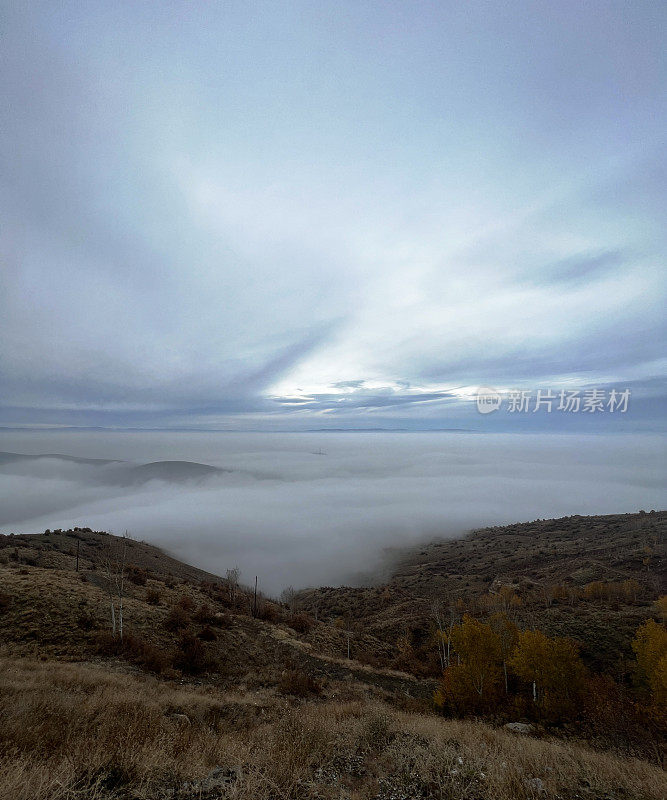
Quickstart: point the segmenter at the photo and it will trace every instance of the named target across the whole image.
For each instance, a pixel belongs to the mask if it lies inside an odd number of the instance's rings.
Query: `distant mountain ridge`
[[[124,460],[89,458],[59,454],[23,454],[0,452],[0,465],[15,465],[25,462],[31,463],[50,460],[58,460],[80,465],[105,468],[93,476],[97,479],[112,485],[125,486],[137,485],[153,480],[182,483],[188,481],[196,481],[217,475],[230,474],[232,470],[201,463],[182,460],[174,460],[156,461],[138,465]]]

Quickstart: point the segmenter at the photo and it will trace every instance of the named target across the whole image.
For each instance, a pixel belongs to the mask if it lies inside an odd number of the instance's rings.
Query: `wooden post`
[[[255,580],[254,598],[253,603],[253,617],[257,617],[257,583],[258,579],[256,575]]]
[[[76,562],[76,570],[78,573],[79,569],[79,559],[80,543],[80,539],[77,539],[77,543]]]

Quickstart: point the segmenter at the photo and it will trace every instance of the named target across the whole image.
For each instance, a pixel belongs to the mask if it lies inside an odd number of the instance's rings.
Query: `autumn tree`
[[[667,713],[667,653],[660,658],[651,676],[651,687],[652,697],[655,708],[661,715]]]
[[[636,677],[639,684],[643,689],[649,692],[653,701],[659,710],[664,707],[667,711],[667,630],[664,625],[649,619],[639,627],[632,643],[632,648],[636,656]]]
[[[459,668],[466,682],[470,684],[481,701],[491,696],[499,681],[502,656],[500,637],[489,624],[481,622],[466,614],[460,625],[454,626],[452,633],[452,644],[460,660]]]
[[[661,595],[655,603],[656,608],[659,615],[661,616],[663,623],[667,623],[667,595]]]
[[[498,591],[497,596],[500,609],[507,614],[513,614],[521,605],[521,600],[512,587],[507,585],[502,585]]]
[[[505,693],[508,694],[508,672],[507,665],[509,660],[512,655],[518,640],[518,628],[508,617],[506,613],[500,612],[493,615],[489,620],[489,624],[496,635],[500,644],[500,650],[502,662]]]
[[[608,589],[607,585],[604,581],[596,580],[598,581],[593,581],[585,585],[584,590],[584,594],[585,598],[590,600],[605,599],[608,597]]]
[[[447,656],[446,652],[445,637],[445,612],[442,603],[438,600],[434,600],[431,605],[431,616],[436,628],[435,631],[435,640],[437,648],[441,672],[445,669]]]
[[[583,684],[585,671],[579,656],[577,646],[570,640],[558,637],[550,638],[540,631],[519,631],[516,649],[508,664],[518,677],[531,685],[534,703],[548,716],[558,718],[572,714]]]

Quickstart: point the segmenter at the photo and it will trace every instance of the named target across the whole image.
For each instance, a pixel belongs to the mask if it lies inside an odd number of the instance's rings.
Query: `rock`
[[[217,766],[202,780],[185,783],[175,795],[178,800],[216,800],[224,796],[223,792],[242,777],[242,766]]]
[[[536,777],[532,778],[526,779],[523,781],[527,788],[538,794],[546,793],[542,780]]]
[[[206,778],[200,782],[201,789],[206,792],[227,786],[228,784],[233,783],[240,779],[242,772],[241,767],[218,766],[213,769]]]
[[[512,722],[510,723],[506,723],[503,727],[511,732],[526,735],[530,735],[536,732],[535,726],[528,723]]]

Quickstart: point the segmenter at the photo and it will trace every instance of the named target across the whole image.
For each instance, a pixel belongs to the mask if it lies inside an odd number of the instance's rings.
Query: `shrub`
[[[159,605],[161,598],[161,594],[159,590],[155,589],[148,589],[146,595],[146,600],[149,604],[154,605]]]
[[[363,650],[358,650],[356,653],[356,660],[363,664],[367,665],[374,668],[380,668],[385,666],[381,658],[369,651]]]
[[[197,638],[198,638],[202,641],[213,641],[217,640],[217,636],[213,630],[208,625],[197,634]]]
[[[169,659],[166,653],[150,643],[140,640],[140,644],[135,650],[135,660],[145,670],[158,674],[163,672],[169,667]]]
[[[212,622],[213,618],[213,614],[207,603],[203,603],[197,610],[193,615],[193,619],[197,622],[204,625],[208,625]]]
[[[299,633],[304,634],[309,632],[315,624],[313,619],[306,613],[302,612],[293,616],[287,624]]]
[[[393,736],[391,729],[391,721],[388,714],[380,712],[372,714],[366,719],[362,732],[362,739],[365,745],[372,750],[378,751],[383,749],[391,740]]]
[[[90,631],[98,627],[98,622],[95,616],[91,612],[84,610],[79,616],[77,620],[77,625],[81,630],[86,631]]]
[[[142,586],[146,585],[147,577],[146,570],[131,564],[128,568],[128,572],[129,580],[136,585]]]
[[[221,628],[227,628],[231,627],[232,623],[232,616],[228,614],[224,613],[217,613],[212,616],[209,624],[216,627]]]
[[[178,605],[171,608],[164,622],[164,627],[168,630],[174,632],[187,629],[191,624],[191,619],[188,613],[179,605]]]
[[[169,658],[164,652],[149,642],[131,633],[126,633],[121,641],[119,636],[114,637],[108,630],[97,636],[97,652],[105,656],[121,656],[147,670],[158,674],[166,671],[169,665]]]
[[[193,611],[195,605],[193,599],[187,595],[182,595],[178,602],[178,606],[189,614]]]
[[[208,667],[208,662],[204,646],[201,641],[190,633],[187,632],[182,634],[177,650],[174,656],[173,663],[174,667],[188,674],[198,674],[204,671]]]
[[[319,683],[309,675],[303,671],[298,669],[286,669],[281,676],[278,685],[278,690],[283,694],[299,697],[304,697],[311,694],[316,695],[321,694],[322,689]]]
[[[122,650],[122,642],[118,637],[114,637],[110,631],[104,631],[99,634],[96,639],[96,647],[97,651],[100,655],[107,656],[119,655]]]
[[[259,619],[274,623],[281,622],[283,619],[283,613],[280,607],[273,603],[267,602],[262,600],[258,604],[256,616]]]
[[[0,592],[0,613],[4,612],[10,607],[12,600],[12,596],[4,592]]]

